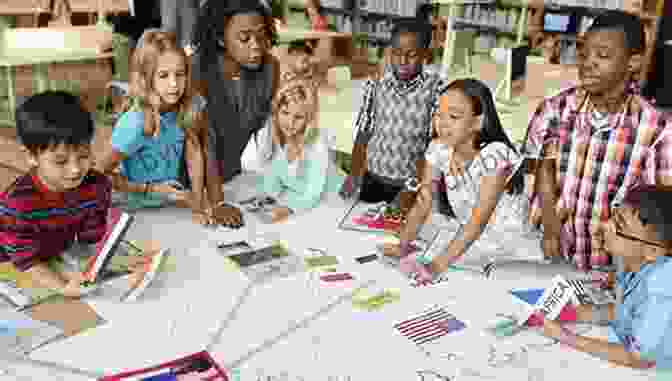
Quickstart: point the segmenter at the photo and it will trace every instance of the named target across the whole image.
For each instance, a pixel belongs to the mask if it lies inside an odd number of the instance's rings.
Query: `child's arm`
[[[198,117],[195,118],[192,127],[185,130],[185,150],[184,154],[186,159],[187,170],[191,181],[191,206],[194,213],[201,213],[208,208],[204,200],[205,184],[205,159],[202,145],[199,136],[199,131],[203,130],[208,127],[204,126],[208,118],[203,113],[199,113]]]
[[[400,236],[400,241],[405,242],[409,242],[415,239],[419,229],[426,220],[432,209],[432,195],[433,191],[432,186],[432,175],[435,170],[431,163],[424,161],[424,164],[420,166],[422,172],[420,176],[421,185],[417,195],[416,200],[412,208],[408,214],[406,223],[402,229]]]
[[[577,335],[562,326],[557,321],[544,320],[543,331],[544,335],[558,340],[563,344],[582,352],[588,353],[601,358],[606,359],[610,362],[624,366],[641,369],[651,368],[656,363],[643,359],[639,352],[633,348],[626,348],[626,345],[622,343],[613,343],[603,339],[593,338]]]
[[[479,198],[478,205],[473,210],[469,222],[465,225],[461,226],[456,235],[449,244],[445,254],[441,255],[432,264],[435,271],[442,272],[455,260],[465,254],[482,233],[485,228],[490,221],[499,200],[505,191],[512,166],[508,159],[510,150],[501,143],[492,143],[482,150],[491,151],[481,153],[480,157],[494,157],[498,160],[496,168],[487,169],[487,173],[482,176],[479,186]]]
[[[355,120],[355,124],[356,138],[353,146],[350,175],[348,176],[343,185],[340,193],[342,197],[347,198],[354,196],[361,186],[362,179],[367,170],[367,147],[375,126],[375,110],[374,106],[375,86],[374,80],[366,80],[364,87],[362,104]]]
[[[67,285],[68,287],[69,280],[65,276],[51,269],[46,262],[39,262],[30,267],[26,272],[31,276],[31,279],[41,287],[56,291],[62,294]]]

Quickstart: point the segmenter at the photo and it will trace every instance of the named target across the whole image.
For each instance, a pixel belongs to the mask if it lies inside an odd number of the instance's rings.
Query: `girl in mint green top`
[[[316,121],[317,109],[316,89],[303,79],[289,81],[279,89],[278,94],[273,102],[273,113],[259,137],[260,143],[259,153],[264,175],[260,178],[259,185],[261,193],[277,199],[279,205],[272,210],[271,220],[276,222],[284,219],[293,213],[304,211],[316,207],[325,193],[330,191],[337,192],[342,183],[342,177],[338,175],[329,150],[329,137],[327,131],[313,127]]]

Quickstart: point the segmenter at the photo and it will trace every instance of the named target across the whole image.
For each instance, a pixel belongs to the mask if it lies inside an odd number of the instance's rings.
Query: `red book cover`
[[[166,375],[174,375],[174,379],[179,381],[186,380],[230,381],[224,369],[224,368],[217,364],[212,357],[207,351],[203,351],[158,365],[137,370],[127,371],[114,375],[103,377],[97,381],[128,381],[159,380]]]

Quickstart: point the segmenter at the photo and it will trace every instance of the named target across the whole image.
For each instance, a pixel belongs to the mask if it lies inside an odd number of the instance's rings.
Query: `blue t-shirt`
[[[669,369],[672,363],[672,290],[669,286],[669,280],[672,276],[672,258],[660,256],[654,263],[644,264],[637,273],[626,272],[617,274],[618,286],[622,288],[624,292],[623,304],[617,305],[615,320],[610,323],[610,341],[623,344],[629,352],[638,352],[645,360],[655,361],[658,368]]]
[[[185,137],[183,129],[177,126],[177,113],[173,112],[161,113],[160,118],[160,132],[158,137],[144,136],[144,112],[129,111],[122,115],[115,126],[111,139],[113,149],[125,154],[127,158],[122,162],[122,173],[130,182],[143,183],[154,183],[174,180],[178,180],[182,164]]]

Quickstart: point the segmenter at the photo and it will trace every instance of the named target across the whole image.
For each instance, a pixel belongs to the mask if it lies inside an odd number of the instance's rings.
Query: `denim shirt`
[[[672,285],[670,281],[672,277],[672,258],[660,256],[655,262],[643,265],[639,272],[622,272],[617,275],[617,284],[623,291],[623,303],[616,306],[616,318],[610,324],[610,341],[623,344],[628,352],[637,352],[644,360],[655,361],[658,368],[662,367],[669,368],[672,364]]]

